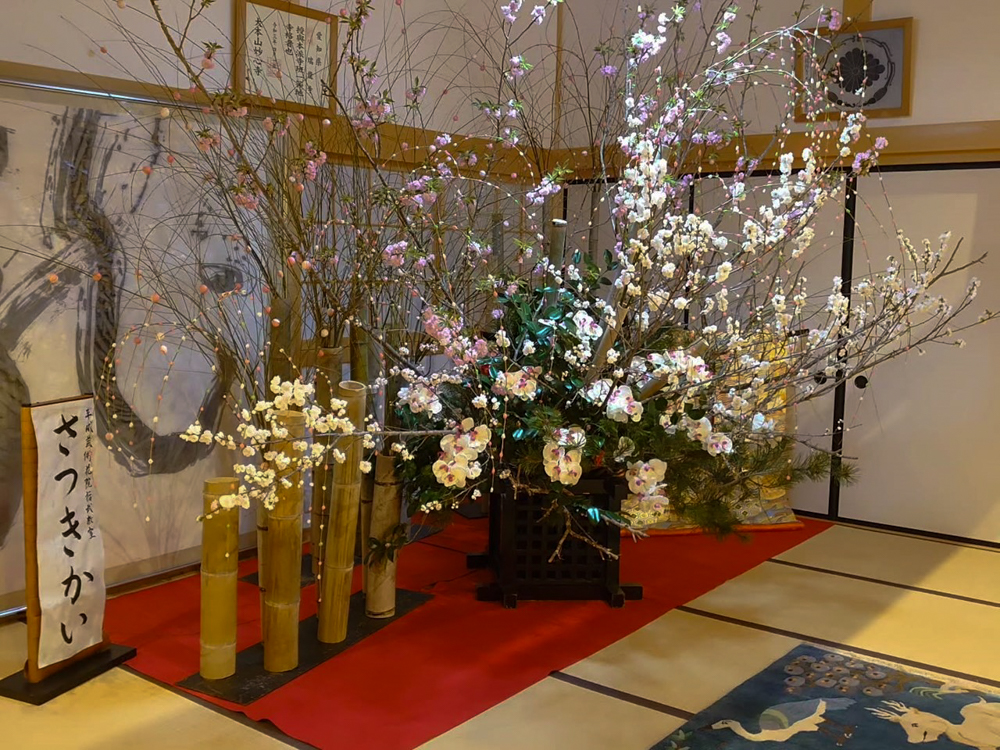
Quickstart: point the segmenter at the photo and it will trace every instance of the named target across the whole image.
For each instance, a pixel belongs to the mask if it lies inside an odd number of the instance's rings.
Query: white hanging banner
[[[41,611],[41,621],[38,666],[42,668],[62,661],[102,641],[106,593],[104,575],[104,548],[95,510],[96,491],[93,480],[94,418],[94,399],[88,398],[48,404],[30,408],[38,452],[37,535],[38,588]]]

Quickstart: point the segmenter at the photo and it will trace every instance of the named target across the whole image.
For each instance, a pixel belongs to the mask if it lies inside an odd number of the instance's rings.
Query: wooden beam
[[[176,106],[180,104],[203,105],[208,103],[205,98],[186,89],[175,88],[153,83],[92,74],[76,71],[0,60],[0,84],[4,83],[39,88],[58,89],[70,89],[83,94],[112,98],[137,99]]]
[[[866,23],[872,21],[872,8],[874,0],[843,0],[843,14],[845,18],[855,22],[859,22]]]

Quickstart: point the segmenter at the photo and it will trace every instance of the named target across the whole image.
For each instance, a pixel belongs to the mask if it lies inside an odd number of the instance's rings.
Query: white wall
[[[888,118],[877,121],[881,125],[914,125],[991,120],[1000,119],[1000,97],[995,96],[1000,86],[1000,48],[996,43],[995,31],[1000,23],[1000,4],[994,0],[953,0],[947,3],[936,0],[873,0],[873,20],[907,17],[914,17],[914,68],[912,106],[911,116],[906,118]]]

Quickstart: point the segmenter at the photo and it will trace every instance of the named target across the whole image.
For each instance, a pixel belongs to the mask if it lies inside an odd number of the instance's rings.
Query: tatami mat
[[[646,750],[685,723],[683,716],[701,711],[804,641],[829,642],[939,669],[1000,682],[1000,607],[969,600],[1000,601],[1000,553],[848,527],[834,527],[781,556],[779,562],[766,562],[606,648],[535,685],[424,745],[425,750]],[[62,750],[202,748],[284,748],[280,741],[119,668],[40,708],[0,700],[1,746]],[[0,627],[0,674],[20,669],[24,658],[24,625]]]
[[[1000,680],[1000,651],[997,647],[997,637],[1000,632],[1000,610],[994,607],[801,569],[765,563],[690,603],[690,607],[810,637],[826,640],[993,680]]]
[[[922,588],[949,594],[1000,603],[1000,551],[969,547],[846,526],[835,526],[780,555],[777,559],[898,584]]]
[[[645,750],[684,724],[683,719],[613,698],[550,678],[548,678],[421,747],[426,750],[554,750],[563,748],[577,750]]]
[[[4,700],[0,714],[5,747],[38,750],[158,750],[220,750],[225,747],[243,750],[275,750],[288,745],[122,669],[115,669],[40,707]]]
[[[798,645],[799,641],[785,637],[717,621],[679,611],[672,611],[652,623],[588,658],[562,671],[567,674],[693,713],[700,711]]]
[[[34,706],[0,698],[0,747],[21,750],[148,750],[221,750],[232,747],[242,750],[276,750],[289,745],[122,669],[114,669],[41,706]],[[0,676],[5,676],[23,667],[26,651],[26,627],[19,622],[0,627]]]

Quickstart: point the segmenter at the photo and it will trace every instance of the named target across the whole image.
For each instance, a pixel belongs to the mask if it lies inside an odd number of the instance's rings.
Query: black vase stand
[[[515,608],[519,600],[603,600],[613,607],[623,607],[626,601],[642,599],[642,586],[637,584],[620,584],[620,560],[605,555],[592,545],[573,537],[565,539],[558,559],[548,562],[563,535],[561,525],[543,520],[544,510],[536,494],[516,493],[508,483],[501,483],[491,498],[489,505],[489,544],[487,552],[466,556],[469,569],[493,569],[497,580],[477,588],[477,600],[500,602],[507,608]],[[624,487],[598,480],[583,480],[574,489],[577,494],[588,496],[594,505],[613,512],[619,512]],[[588,530],[594,541],[618,555],[621,544],[620,530],[611,524],[601,522]]]

